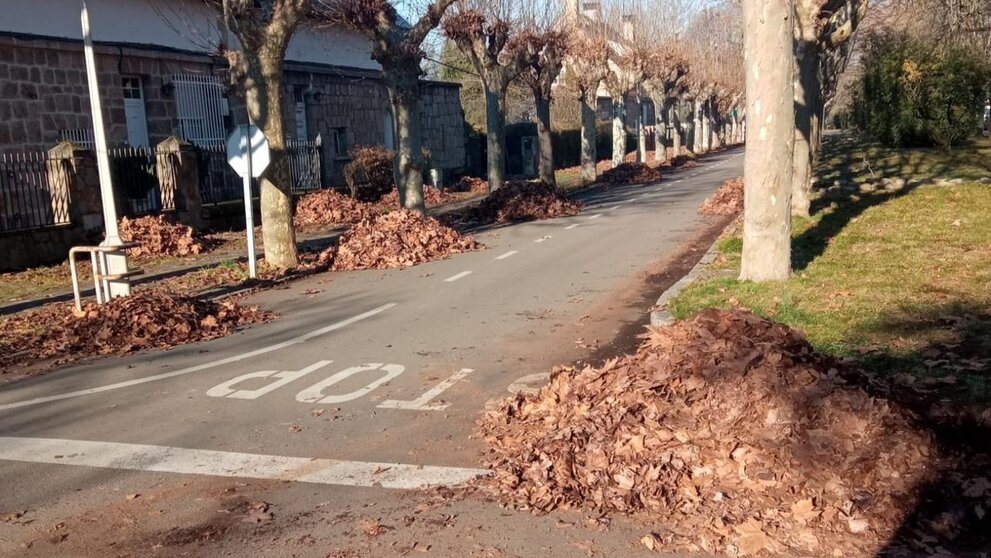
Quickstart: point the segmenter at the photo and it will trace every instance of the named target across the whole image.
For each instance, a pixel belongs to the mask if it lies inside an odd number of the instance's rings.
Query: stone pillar
[[[202,215],[202,200],[200,190],[198,160],[195,147],[173,136],[162,141],[155,147],[157,171],[161,195],[161,203],[163,210],[174,209],[179,221],[198,231],[205,230],[206,224]]]
[[[69,141],[63,141],[50,150],[47,169],[52,196],[53,209],[56,215],[65,208],[60,206],[63,200],[69,200],[68,212],[72,223],[83,228],[86,232],[102,231],[104,227],[99,177],[95,154],[92,150],[85,149]]]

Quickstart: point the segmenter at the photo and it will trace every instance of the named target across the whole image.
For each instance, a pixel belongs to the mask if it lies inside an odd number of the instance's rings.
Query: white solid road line
[[[520,252],[516,250],[512,250],[512,251],[507,252],[493,259],[498,260],[503,260],[513,256],[519,253]]]
[[[479,476],[488,474],[488,470],[410,464],[345,461],[181,448],[176,447],[59,439],[0,437],[0,460],[107,468],[111,469],[291,481],[331,485],[412,489],[430,486],[458,485]]]
[[[566,227],[565,226],[565,230],[572,230],[578,227],[580,225],[577,223],[573,224],[572,224]]]
[[[345,327],[383,312],[398,305],[394,303],[388,303],[372,310],[318,329],[279,343],[260,348],[255,350],[215,361],[178,370],[97,387],[0,405],[0,411],[40,404],[89,395],[133,386],[188,374],[249,359],[307,341],[311,339]]]
[[[443,280],[446,282],[454,282],[467,276],[473,273],[472,271],[464,271],[448,278]]]

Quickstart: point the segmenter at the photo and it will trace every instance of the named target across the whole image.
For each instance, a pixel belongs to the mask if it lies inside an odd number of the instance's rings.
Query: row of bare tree
[[[512,83],[525,84],[533,93],[537,123],[540,179],[553,184],[555,167],[551,137],[550,108],[555,96],[566,95],[581,101],[582,177],[587,183],[596,180],[595,119],[597,102],[604,90],[613,101],[613,164],[621,164],[626,156],[626,100],[633,97],[638,105],[636,158],[644,162],[647,156],[646,130],[652,123],[658,138],[655,157],[663,162],[666,131],[670,129],[675,153],[680,153],[685,127],[691,128],[695,144],[688,147],[697,153],[742,140],[744,107],[739,15],[733,3],[697,5],[697,0],[644,0],[640,3],[618,0],[606,4],[563,0],[417,0],[400,3],[387,0],[208,0],[221,5],[227,27],[238,38],[239,49],[226,51],[233,81],[244,93],[250,120],[264,131],[273,149],[273,163],[261,181],[262,226],[266,260],[274,266],[291,267],[298,264],[283,132],[281,80],[285,53],[299,25],[337,26],[354,30],[368,38],[372,58],[382,66],[384,80],[393,108],[397,141],[395,173],[401,207],[424,213],[423,178],[426,167],[420,118],[425,43],[440,35],[456,44],[473,66],[485,90],[489,187],[494,190],[504,184],[506,104],[507,90]],[[655,104],[656,123],[645,122],[641,103],[648,98]]]

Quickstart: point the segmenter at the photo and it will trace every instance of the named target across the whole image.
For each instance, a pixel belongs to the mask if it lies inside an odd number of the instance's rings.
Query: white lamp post
[[[86,0],[81,0],[81,22],[87,75],[97,160],[106,237],[102,245],[107,246],[118,246],[122,244],[118,229],[116,204],[113,188],[103,116],[99,92],[98,78],[90,28],[89,17]],[[128,267],[125,252],[121,250],[107,255],[108,272],[111,276],[122,275],[122,279],[109,281],[110,297],[126,296],[130,295],[130,282],[126,275]]]

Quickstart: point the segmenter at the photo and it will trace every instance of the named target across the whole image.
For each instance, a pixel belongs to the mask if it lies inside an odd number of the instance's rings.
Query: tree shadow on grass
[[[902,311],[883,320],[862,333],[881,331],[931,340],[909,351],[896,351],[889,348],[874,348],[857,359],[862,364],[871,380],[865,387],[871,394],[908,409],[916,416],[916,427],[931,433],[937,451],[928,480],[916,490],[916,502],[893,537],[879,553],[877,557],[912,556],[986,556],[991,546],[991,313],[980,304],[957,302],[920,311]]]

